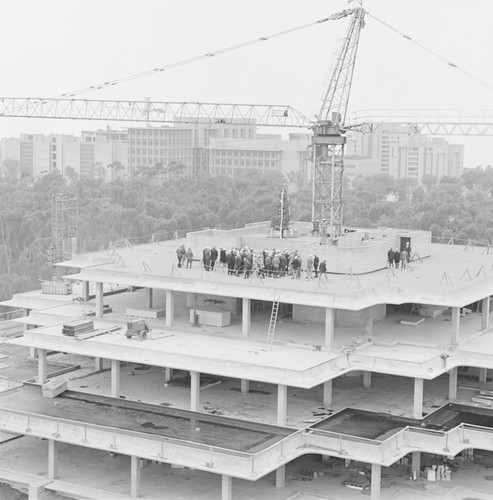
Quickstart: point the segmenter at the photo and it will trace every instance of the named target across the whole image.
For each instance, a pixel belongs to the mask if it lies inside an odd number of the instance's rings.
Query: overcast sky
[[[315,21],[351,6],[346,0],[43,0],[2,0],[0,37],[2,73],[0,97],[49,97],[155,68]],[[493,59],[492,0],[365,0],[364,7],[373,15],[443,56],[444,62],[368,16],[360,40],[349,110],[378,109],[493,109]],[[342,19],[321,24],[255,45],[82,96],[86,98],[139,100],[149,97],[157,101],[189,101],[239,103],[289,104],[311,117],[320,108],[323,85],[339,39],[345,34],[348,20]],[[24,132],[78,133],[83,130],[105,127],[106,123],[1,118],[0,136],[16,136]],[[450,137],[449,142],[466,144],[466,166],[493,164],[493,137],[475,138]],[[449,66],[446,61],[455,63],[471,76]]]

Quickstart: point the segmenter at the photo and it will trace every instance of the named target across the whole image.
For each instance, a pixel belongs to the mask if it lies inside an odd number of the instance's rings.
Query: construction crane
[[[362,0],[358,0],[358,7],[341,12],[341,17],[351,16],[345,37],[341,42],[327,83],[320,111],[313,129],[312,149],[313,173],[313,200],[312,213],[313,229],[315,233],[319,233],[322,227],[324,232],[328,230],[332,239],[336,239],[341,234],[342,228],[342,214],[344,162],[345,128],[345,123],[356,57],[361,30],[364,26],[365,11],[362,6]]]

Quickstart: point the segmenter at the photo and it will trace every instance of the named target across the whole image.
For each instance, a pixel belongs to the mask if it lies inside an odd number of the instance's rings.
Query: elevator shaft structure
[[[344,166],[345,123],[356,57],[361,30],[364,26],[365,13],[360,0],[357,8],[346,10],[340,13],[341,17],[351,16],[345,37],[341,40],[323,97],[321,109],[317,117],[317,121],[313,128],[312,150],[313,154],[313,199],[312,216],[314,232],[320,232],[320,224],[328,229],[331,238],[337,238],[342,232],[342,198]]]

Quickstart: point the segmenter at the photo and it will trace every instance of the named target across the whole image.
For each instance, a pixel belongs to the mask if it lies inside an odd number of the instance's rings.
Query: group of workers
[[[407,242],[404,249],[400,251],[396,248],[390,248],[388,252],[388,267],[402,270],[406,269],[410,262],[412,258],[411,251],[411,247],[409,242]]]

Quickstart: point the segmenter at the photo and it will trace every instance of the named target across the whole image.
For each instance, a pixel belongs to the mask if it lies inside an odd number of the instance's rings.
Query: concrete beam
[[[452,369],[449,372],[449,396],[448,396],[450,401],[453,401],[457,399],[457,389],[458,373],[458,369],[457,367]]]
[[[325,347],[332,348],[334,344],[335,330],[335,312],[336,312],[334,308],[325,308]]]
[[[148,308],[152,308],[153,306],[153,288],[146,288],[146,307]]]
[[[481,329],[483,330],[487,328],[488,328],[489,324],[490,308],[490,296],[489,296],[482,299],[481,308],[482,313],[481,320]]]
[[[141,484],[141,465],[140,458],[132,455],[131,458],[131,482],[130,489],[131,491],[130,496],[133,498],[137,498],[140,496]]]
[[[171,328],[174,324],[174,291],[170,290],[166,290],[166,326]]]
[[[120,396],[120,370],[121,368],[119,360],[111,360],[111,396],[117,398]]]
[[[421,378],[414,378],[414,393],[413,414],[413,418],[422,419],[423,407],[424,380]]]
[[[484,383],[487,382],[487,369],[485,368],[480,368],[479,371],[479,381],[480,383]]]
[[[250,333],[251,323],[251,299],[243,297],[242,302],[242,336],[248,337]]]
[[[369,389],[367,388],[371,388],[371,378],[372,372],[368,371],[364,371],[363,374],[363,387]]]
[[[282,466],[276,469],[276,482],[275,484],[276,488],[284,488],[285,486],[285,465]]]
[[[221,500],[232,500],[232,477],[227,475],[222,475],[222,485],[221,496]]]
[[[58,442],[52,439],[48,439],[48,478],[53,480],[57,478],[58,474],[57,470],[58,464]]]
[[[95,285],[95,307],[96,311],[95,314],[96,318],[102,318],[103,316],[103,298],[104,300],[103,291],[103,283],[101,282],[96,282]]]
[[[380,500],[381,496],[381,465],[377,464],[371,464],[371,500]]]
[[[47,379],[47,353],[46,349],[38,349],[38,383],[42,385],[42,384],[46,383]]]
[[[333,380],[329,380],[323,384],[323,404],[326,408],[331,406],[332,405],[333,397]]]
[[[287,417],[287,386],[279,383],[278,388],[277,414],[277,425],[284,426],[286,425]]]
[[[191,384],[190,405],[190,409],[193,411],[198,411],[200,404],[200,372],[190,371],[191,380]]]
[[[456,344],[460,339],[460,308],[458,307],[452,307],[451,309],[452,321],[451,344]]]

